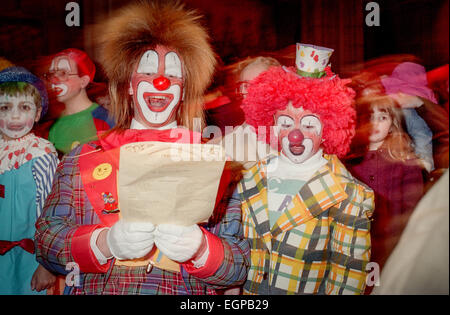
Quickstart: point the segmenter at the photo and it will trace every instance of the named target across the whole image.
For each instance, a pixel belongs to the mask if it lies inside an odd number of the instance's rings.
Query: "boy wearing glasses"
[[[87,86],[92,83],[95,75],[95,65],[85,52],[74,48],[70,48],[56,54],[53,58],[50,67],[49,72],[45,75],[50,87],[55,94],[57,101],[62,103],[66,106],[61,115],[51,127],[49,133],[49,139],[60,153],[66,154],[79,145],[97,139],[97,132],[107,130],[113,127],[113,121],[108,118],[108,111],[89,99],[86,90]]]

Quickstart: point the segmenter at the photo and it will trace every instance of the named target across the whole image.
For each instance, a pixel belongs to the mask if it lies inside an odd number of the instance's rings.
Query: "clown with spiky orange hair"
[[[370,218],[373,208],[373,192],[365,185],[354,178],[337,158],[346,154],[355,131],[355,111],[353,107],[354,92],[347,85],[347,80],[341,79],[327,66],[332,50],[327,48],[308,45],[297,44],[297,54],[296,67],[274,67],[264,72],[250,82],[247,96],[242,105],[247,123],[254,126],[258,133],[265,130],[265,138],[279,153],[265,158],[247,171],[236,190],[241,200],[244,235],[251,243],[251,265],[244,288],[244,294],[359,294],[364,292],[366,275],[365,268],[370,259]]]
[[[201,227],[197,224],[186,226],[125,221],[120,217],[120,203],[117,192],[118,153],[123,145],[134,142],[154,141],[167,142],[179,142],[179,131],[190,134],[190,141],[194,141],[193,123],[195,118],[202,119],[202,96],[210,82],[215,68],[216,59],[198,14],[173,1],[141,1],[121,9],[99,27],[100,60],[108,77],[111,102],[111,112],[117,126],[110,132],[99,136],[99,140],[79,147],[68,155],[58,169],[52,192],[47,201],[43,214],[37,224],[37,257],[40,262],[54,271],[67,274],[66,264],[74,261],[80,270],[79,283],[66,288],[67,293],[78,294],[214,294],[216,289],[242,284],[246,277],[249,255],[249,244],[242,237],[239,206],[231,208],[220,218],[215,218]],[[111,204],[119,206],[111,210]]]

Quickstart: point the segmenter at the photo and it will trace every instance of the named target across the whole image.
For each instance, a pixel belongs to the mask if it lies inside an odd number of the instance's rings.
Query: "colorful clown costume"
[[[7,141],[0,139],[0,263],[0,294],[39,294],[32,290],[30,285],[33,274],[38,266],[34,252],[34,245],[35,223],[43,208],[45,200],[50,191],[54,173],[58,163],[56,152],[52,144],[44,139],[37,137],[33,134],[29,134],[21,138]],[[31,240],[31,246],[27,246],[27,240]],[[44,289],[40,294],[46,294]]]
[[[206,236],[210,253],[204,267],[197,268],[189,261],[181,264],[168,259],[156,248],[143,258],[132,260],[121,260],[113,259],[102,265],[96,257],[90,244],[91,237],[95,230],[104,227],[112,227],[120,218],[120,211],[105,211],[105,193],[112,203],[121,201],[117,199],[117,173],[119,162],[118,148],[127,143],[145,141],[175,142],[180,139],[170,136],[172,129],[164,130],[142,130],[130,129],[120,133],[112,133],[96,142],[89,143],[73,150],[58,167],[55,182],[42,216],[37,223],[37,260],[49,269],[64,274],[68,274],[67,266],[76,263],[80,271],[79,286],[66,287],[66,294],[215,294],[215,290],[242,284],[247,274],[249,247],[247,240],[243,239],[239,204],[229,208],[220,220],[211,221],[201,227]]]
[[[370,222],[369,217],[373,208],[373,192],[354,178],[334,155],[326,156],[327,164],[321,167],[295,194],[277,220],[271,225],[268,207],[268,188],[267,165],[274,156],[263,160],[246,172],[237,190],[242,207],[244,236],[251,241],[251,267],[244,288],[244,294],[360,294],[364,291],[366,277],[365,268],[370,258]]]

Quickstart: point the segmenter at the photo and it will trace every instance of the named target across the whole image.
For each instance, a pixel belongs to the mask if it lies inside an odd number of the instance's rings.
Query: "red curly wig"
[[[248,93],[241,106],[244,112],[247,123],[255,127],[262,126],[269,128],[274,125],[274,114],[279,110],[284,110],[291,100],[293,106],[297,108],[302,107],[318,115],[323,123],[323,146],[325,154],[335,154],[339,157],[344,157],[349,150],[351,141],[355,133],[355,126],[356,112],[354,106],[355,91],[345,85],[352,80],[342,79],[332,73],[330,69],[326,69],[327,75],[323,79],[299,77],[293,68],[272,67],[250,82]],[[265,141],[270,142],[271,133],[267,133]]]

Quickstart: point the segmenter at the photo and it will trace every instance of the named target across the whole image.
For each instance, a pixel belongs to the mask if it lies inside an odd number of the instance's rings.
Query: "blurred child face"
[[[268,69],[266,65],[258,63],[254,63],[256,64],[251,64],[244,68],[241,73],[240,76],[238,84],[238,91],[241,96],[245,98],[245,97],[247,93],[247,87],[249,82],[255,78],[260,74]]]
[[[304,110],[302,107],[298,108],[293,107],[290,102],[288,106],[285,110],[278,110],[275,115],[275,122],[277,127],[279,127],[279,143],[281,147],[281,153],[285,155],[292,163],[300,164],[306,161],[317,153],[321,147],[323,126],[319,116],[308,110]]]
[[[369,138],[369,142],[370,142],[369,146],[370,150],[376,150],[381,146],[388,135],[391,129],[392,125],[392,118],[388,112],[384,110],[380,110],[376,107],[375,107],[371,116],[371,127],[372,125],[371,132]]]
[[[177,112],[183,98],[184,77],[182,60],[176,52],[164,46],[158,46],[154,49],[150,49],[143,54],[137,66],[132,75],[130,85],[130,93],[133,97],[135,119],[142,124],[150,128],[156,128],[164,126],[176,120]]]
[[[0,130],[4,139],[9,140],[21,138],[30,132],[34,124],[34,122],[38,120],[40,116],[41,108],[38,109],[34,102],[34,98],[30,95],[20,95],[16,96],[3,94],[0,97]]]

